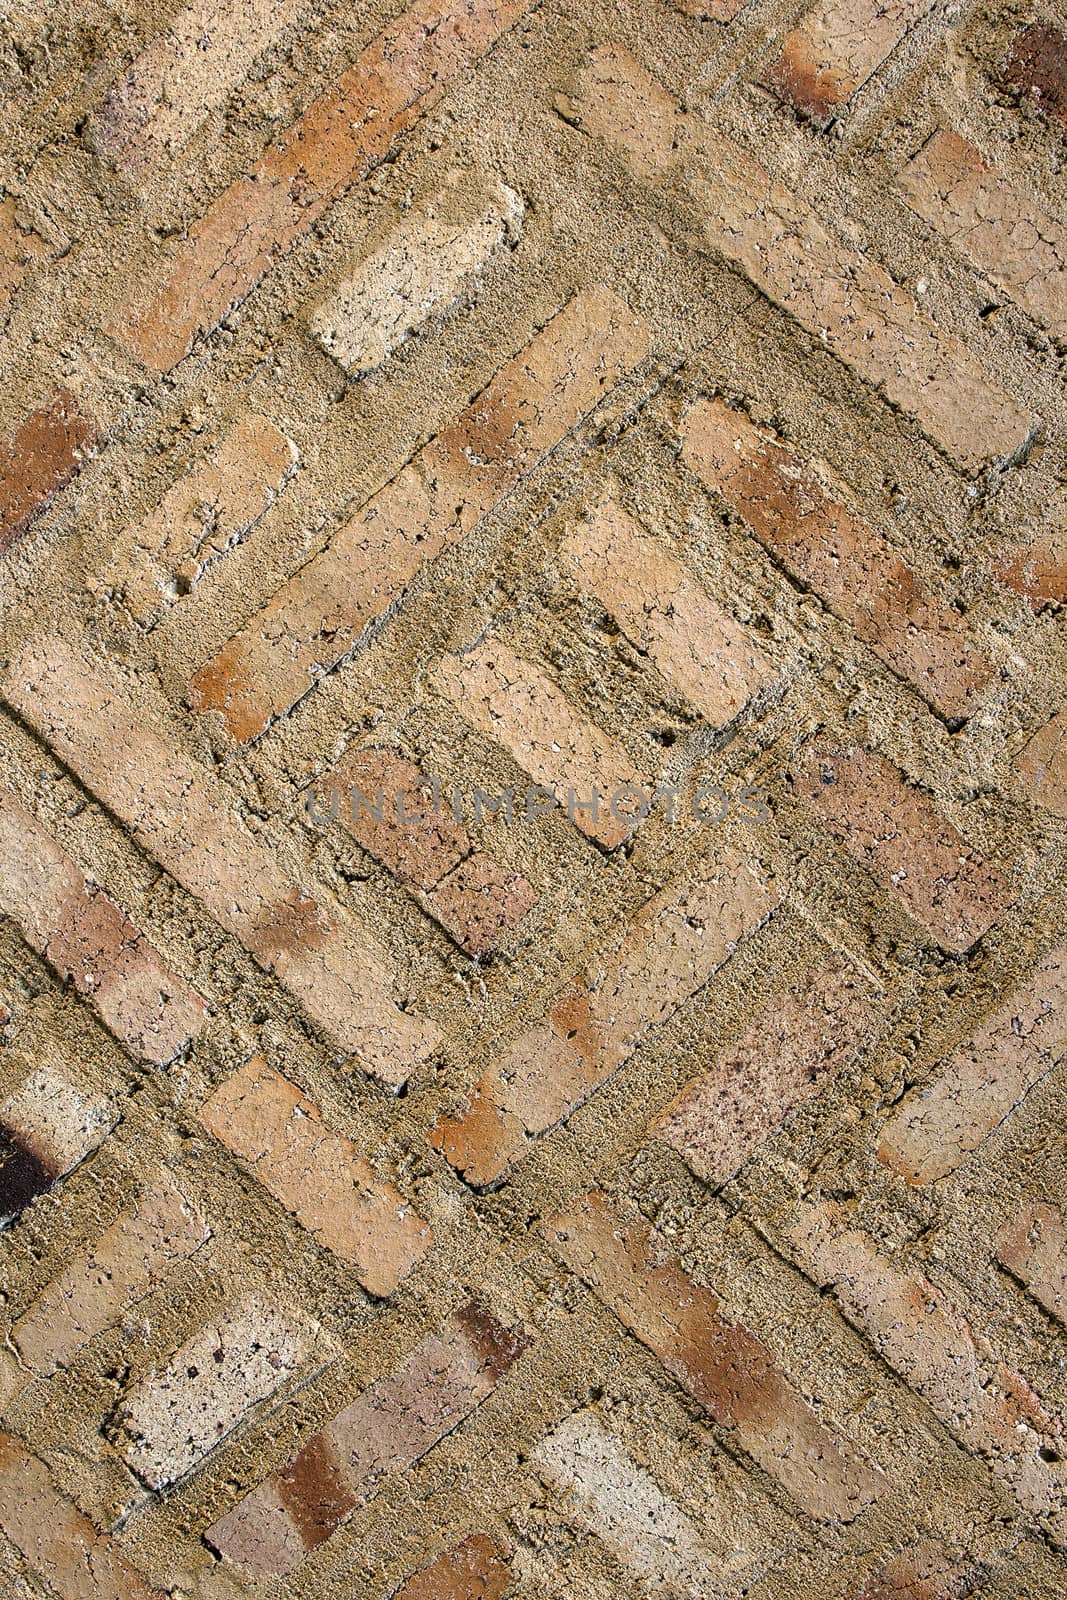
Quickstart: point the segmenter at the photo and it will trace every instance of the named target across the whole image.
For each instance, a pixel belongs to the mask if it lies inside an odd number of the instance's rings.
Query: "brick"
[[[248,414],[232,428],[210,460],[196,464],[166,492],[155,511],[133,529],[122,534],[119,547],[95,585],[100,592],[120,595],[126,608],[142,623],[155,623],[178,597],[191,589],[211,566],[248,536],[280,496],[298,467],[297,446],[266,418]]]
[[[1057,714],[1030,738],[1015,762],[1015,769],[1025,784],[1033,790],[1034,798],[1043,808],[1060,816],[1067,816],[1067,710]]]
[[[1033,973],[947,1060],[928,1085],[909,1095],[883,1126],[878,1153],[881,1160],[912,1185],[926,1185],[953,1172],[1012,1111],[1053,1066],[1067,1034],[1067,950],[1058,949],[1044,958]]]
[[[484,1534],[474,1534],[443,1555],[424,1571],[415,1575],[397,1591],[394,1600],[501,1600],[511,1586],[510,1556],[497,1541]]]
[[[158,1490],[188,1474],[235,1429],[250,1410],[270,1398],[293,1376],[309,1353],[309,1338],[275,1307],[256,1297],[249,1297],[186,1339],[163,1370],[151,1372],[128,1392],[120,1405],[117,1422],[129,1441],[122,1452],[131,1469],[150,1489]]]
[[[1067,229],[1048,215],[1023,191],[992,171],[976,147],[953,131],[943,129],[936,132],[896,180],[909,205],[1018,302],[1020,306],[1059,337],[1067,332]]]
[[[324,349],[350,376],[359,377],[380,367],[434,312],[444,312],[473,288],[493,253],[506,241],[514,247],[522,233],[524,209],[521,197],[497,179],[454,169],[440,177],[431,195],[414,205],[379,248],[360,263],[358,270],[339,285],[313,312],[309,325]]]
[[[893,548],[823,485],[821,464],[803,460],[769,430],[755,426],[745,414],[720,400],[700,400],[687,414],[682,431],[684,460],[693,472],[709,487],[722,494],[743,517],[761,544],[796,578],[815,589],[828,606],[893,671],[912,684],[926,700],[948,717],[968,717],[995,669],[975,643],[965,618],[935,597]]]
[[[849,0],[822,0],[783,41],[781,52],[762,80],[784,100],[818,120],[826,119],[854,95],[901,41],[910,26],[928,12],[932,0],[862,0],[858,5]]]
[[[478,957],[490,954],[536,903],[539,895],[525,877],[506,868],[473,842],[465,826],[452,816],[447,795],[436,795],[415,764],[385,749],[364,748],[348,755],[332,776],[344,784],[338,795],[338,819],[364,849],[413,890],[418,901],[468,954]]]
[[[1049,606],[1067,604],[1067,493],[1062,493],[1055,502],[1061,525],[1047,533],[1038,535],[1018,552],[1002,562],[996,574],[1002,583],[1025,598],[1035,614]]]
[[[92,1245],[77,1253],[13,1326],[12,1337],[24,1364],[43,1376],[67,1365],[100,1332],[119,1323],[131,1308],[153,1292],[171,1269],[195,1254],[210,1237],[210,1229],[202,1216],[167,1178],[158,1179]]]
[[[468,1416],[492,1393],[530,1342],[521,1329],[509,1332],[477,1301],[469,1301],[454,1313],[441,1333],[428,1336],[393,1373],[378,1380],[307,1443],[285,1468],[267,1480],[206,1531],[206,1541],[253,1576],[284,1575],[298,1566],[310,1550],[326,1541],[357,1507],[366,1503],[383,1481],[409,1469]]]
[[[98,1148],[119,1118],[107,1099],[84,1093],[51,1067],[41,1066],[0,1105],[0,1226],[18,1216],[32,1201],[52,1188]]]
[[[565,1119],[608,1080],[653,1031],[667,1021],[728,960],[738,944],[767,918],[778,903],[776,893],[761,883],[733,851],[695,876],[669,886],[646,902],[617,948],[604,959],[594,958],[588,978],[576,977],[554,1001],[546,1018],[522,1034],[491,1064],[457,1117],[441,1116],[431,1131],[430,1142],[474,1186],[492,1182],[525,1153],[526,1144]]]
[[[200,1109],[200,1121],[252,1170],[257,1180],[325,1246],[355,1268],[355,1275],[367,1291],[379,1296],[390,1295],[426,1252],[432,1242],[433,1232],[392,1184],[379,1181],[367,1162],[356,1157],[352,1143],[324,1127],[320,1111],[297,1087],[257,1056],[221,1084]]]
[[[119,312],[108,330],[149,368],[166,372],[186,355],[199,334],[210,332],[316,222],[334,197],[368,173],[416,121],[438,101],[451,81],[476,61],[528,10],[531,0],[418,0],[372,42],[336,84],[313,101],[298,121],[269,148],[252,173],[237,180],[214,201],[129,312]]]
[[[940,816],[926,795],[906,782],[900,771],[878,753],[855,747],[837,750],[822,742],[808,747],[792,770],[793,789],[810,803],[815,813],[856,860],[900,897],[910,914],[927,929],[943,950],[963,953],[985,934],[1009,901],[1006,885],[953,826]]]
[[[47,509],[57,494],[78,474],[87,460],[95,453],[99,440],[94,424],[82,414],[73,394],[58,388],[50,399],[27,416],[6,445],[0,470],[0,556],[22,537],[35,518]]]
[[[941,1546],[932,1541],[901,1552],[882,1564],[859,1588],[851,1593],[850,1600],[967,1600],[968,1596],[980,1591],[980,1575],[973,1566],[962,1565],[952,1560]]]
[[[768,1349],[744,1327],[724,1320],[717,1296],[694,1282],[664,1256],[644,1222],[625,1223],[611,1211],[605,1196],[594,1191],[545,1227],[549,1242],[641,1343],[645,1345],[720,1427],[736,1435],[737,1442],[792,1495],[805,1512],[820,1520],[852,1520],[885,1489],[879,1470],[818,1417],[775,1366]]]
[[[693,575],[618,503],[607,500],[562,543],[559,556],[588,593],[600,600],[632,643],[653,662],[666,680],[684,695],[715,728],[731,723],[773,676],[770,660],[749,633],[705,593]]]
[[[718,1056],[712,1069],[693,1080],[651,1125],[650,1133],[675,1149],[701,1179],[717,1188],[728,1181],[797,1106],[814,1097],[850,1064],[870,1026],[872,1010],[866,988],[849,962],[834,953],[808,969],[796,987],[774,998],[739,1042]]]
[[[176,14],[168,28],[154,37],[110,91],[89,121],[86,137],[90,147],[111,159],[130,176],[141,177],[177,154],[211,112],[223,106],[231,93],[241,84],[255,60],[277,40],[299,9],[296,0],[225,0],[222,5],[195,0]]]
[[[1067,1532],[1064,1509],[1067,1486],[1062,1433],[1024,1377],[1006,1367],[943,1292],[919,1272],[901,1268],[879,1253],[869,1235],[851,1226],[844,1207],[833,1201],[803,1207],[789,1237],[803,1268],[821,1288],[830,1287],[844,1315],[870,1339],[881,1356],[930,1407],[952,1436],[968,1451],[984,1460],[992,1473],[1059,1543]]]
[[[223,928],[239,940],[262,968],[272,973],[343,1050],[354,1053],[366,1069],[394,1086],[403,1082],[415,1064],[431,1053],[439,1036],[433,1025],[402,1013],[389,996],[389,980],[383,966],[338,908],[328,909],[284,873],[270,848],[257,844],[241,823],[234,799],[219,780],[148,728],[113,682],[92,668],[59,638],[41,636],[10,665],[4,681],[6,697],[73,771],[130,829],[137,843],[207,908]],[[113,752],[123,751],[123,763],[114,762]]]
[[[692,16],[702,20],[713,20],[723,23],[728,23],[744,8],[749,0],[672,0],[675,9],[686,15]]]
[[[398,602],[414,578],[434,557],[464,537],[598,402],[619,378],[646,355],[648,330],[612,293],[599,289],[577,294],[491,382],[473,402],[382,489],[193,677],[192,696],[195,709],[221,711],[230,734],[240,742],[260,735],[273,718],[284,715],[360,641],[370,624]]]
[[[677,174],[688,188],[710,246],[819,343],[902,411],[915,417],[927,435],[960,465],[974,469],[989,458],[1012,455],[1032,437],[1033,418],[990,383],[979,360],[956,337],[942,331],[882,266],[835,235],[808,204],[777,180],[743,148],[696,117],[682,115],[657,82],[623,47],[607,46],[594,51],[575,113],[587,131],[602,137],[641,179],[661,190]]]
[[[6,308],[11,302],[20,286],[30,275],[37,264],[47,259],[50,253],[48,245],[35,230],[20,221],[18,200],[9,196],[0,200],[0,310]]]
[[[1012,40],[1001,75],[1002,83],[1019,91],[1021,95],[1046,114],[1058,118],[1067,125],[1067,34],[1050,21],[1039,20],[1017,33]]]
[[[169,1064],[202,1029],[208,1016],[205,1004],[190,986],[170,972],[146,938],[99,889],[90,886],[76,864],[37,820],[6,790],[0,787],[0,852],[6,867],[0,883],[0,910],[17,922],[28,942],[60,976],[87,999],[104,1024],[137,1058],[159,1067]]]
[[[998,1262],[1019,1281],[1048,1313],[1062,1324],[1067,1324],[1067,1223],[1062,1212],[1049,1204],[1034,1203],[1025,1206],[1019,1215],[1010,1219],[997,1234],[996,1251]]]
[[[161,1591],[150,1588],[130,1566],[113,1541],[96,1532],[91,1522],[57,1489],[45,1464],[12,1434],[0,1433],[0,1530],[23,1555],[31,1568],[61,1600],[164,1600]]]

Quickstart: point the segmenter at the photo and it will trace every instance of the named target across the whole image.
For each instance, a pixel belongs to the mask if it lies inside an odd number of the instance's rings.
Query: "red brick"
[[[511,1586],[510,1555],[497,1541],[484,1534],[475,1534],[439,1558],[424,1571],[413,1576],[397,1592],[393,1600],[501,1600]]]
[[[1002,83],[1015,89],[1046,113],[1067,123],[1067,34],[1051,22],[1041,20],[1020,31],[1013,39],[1002,72]]]
[[[1033,973],[947,1060],[928,1085],[912,1092],[884,1124],[878,1153],[881,1160],[912,1185],[925,1185],[953,1172],[1012,1111],[1052,1068],[1067,1031],[1067,951],[1059,949],[1046,956]]]
[[[83,1091],[49,1065],[36,1069],[0,1106],[0,1222],[16,1217],[35,1199],[49,1190],[97,1149],[119,1118],[110,1103],[101,1096]]]
[[[1015,761],[1015,769],[1026,785],[1032,789],[1034,798],[1045,809],[1060,816],[1067,816],[1067,711],[1061,711],[1031,737]]]
[[[121,312],[108,330],[151,368],[166,372],[187,354],[198,334],[211,331],[314,224],[333,198],[364,175],[392,148],[398,138],[438,101],[451,80],[476,61],[529,7],[531,0],[418,0],[370,45],[336,85],[319,96],[289,130],[269,148],[253,173],[234,182],[198,220],[131,313]]]
[[[1050,1205],[1032,1202],[1021,1213],[1007,1222],[997,1235],[997,1258],[1001,1265],[1023,1284],[1042,1307],[1062,1324],[1067,1324],[1067,1224],[1063,1212]]]
[[[578,293],[460,415],[377,494],[193,677],[192,694],[196,709],[221,711],[230,734],[240,742],[260,735],[273,718],[284,715],[361,640],[368,626],[399,600],[415,577],[435,556],[464,537],[598,402],[617,380],[647,353],[647,327],[607,290]]]
[[[323,1244],[355,1268],[355,1275],[366,1290],[381,1297],[391,1293],[427,1251],[433,1239],[432,1232],[393,1185],[379,1181],[367,1162],[356,1157],[352,1143],[323,1126],[320,1110],[280,1073],[268,1067],[262,1057],[255,1057],[220,1085],[200,1109],[202,1123],[251,1169],[258,1181]]]
[[[7,791],[0,787],[0,851],[6,866],[0,885],[0,910],[17,922],[29,944],[48,961],[59,977],[87,997],[100,1019],[133,1054],[155,1066],[165,1066],[199,1033],[207,1020],[207,1007],[191,987],[170,973],[145,937],[99,889],[90,886],[77,866],[39,822]]]
[[[485,1072],[459,1116],[439,1118],[429,1140],[472,1185],[495,1181],[524,1151],[529,1139],[542,1134],[565,1119],[609,1078],[655,1028],[661,1025],[724,964],[740,942],[766,918],[778,903],[776,893],[761,884],[739,856],[730,852],[718,865],[706,865],[701,875],[673,884],[648,901],[615,951],[604,960],[596,959],[589,978],[578,978],[556,998],[546,1018],[522,1034]]]
[[[83,416],[73,395],[58,388],[50,400],[29,414],[4,448],[4,463],[0,468],[0,555],[16,543],[37,516],[44,512],[55,497],[78,473],[94,452],[99,441],[95,426]]]
[[[931,593],[894,549],[825,488],[816,464],[804,461],[772,434],[720,400],[700,401],[688,413],[683,428],[683,456],[693,472],[736,507],[760,542],[801,581],[812,586],[830,607],[892,670],[910,682],[933,705],[949,717],[969,716],[994,669],[975,643],[965,620]]]
[[[1046,606],[1067,604],[1067,493],[1062,493],[1056,503],[1061,525],[1045,534],[1039,534],[1024,548],[1004,561],[996,571],[1001,582],[1025,598],[1035,613],[1042,611]]]
[[[781,53],[762,80],[799,110],[822,119],[847,102],[896,47],[911,25],[930,9],[931,0],[849,0],[820,0],[799,26],[786,35]]]
[[[384,1479],[408,1470],[489,1397],[528,1344],[525,1333],[506,1330],[475,1300],[456,1310],[442,1333],[428,1336],[392,1374],[378,1380],[303,1447],[285,1468],[267,1480],[206,1531],[208,1544],[255,1576],[284,1575],[298,1566],[310,1550],[327,1540],[357,1507],[368,1502]]]
[[[574,1209],[546,1225],[549,1240],[563,1258],[723,1429],[736,1433],[737,1440],[796,1500],[808,1514],[822,1520],[851,1520],[885,1490],[881,1472],[817,1417],[776,1367],[767,1348],[744,1327],[724,1320],[717,1296],[689,1279],[662,1251],[647,1224],[623,1222],[611,1211],[604,1195],[592,1191]]]
[[[792,785],[852,856],[899,896],[912,916],[925,927],[943,949],[963,954],[985,933],[1008,903],[1007,886],[951,824],[941,817],[925,794],[907,783],[900,772],[880,754],[857,747],[835,749],[822,741],[806,748],[792,770]]]

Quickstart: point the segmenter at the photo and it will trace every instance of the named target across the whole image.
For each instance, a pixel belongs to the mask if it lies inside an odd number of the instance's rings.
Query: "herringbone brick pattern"
[[[1067,490],[1067,27],[1047,9],[942,0],[415,0],[408,8],[347,0],[13,0],[0,17],[0,1214],[0,1591],[21,1600],[479,1600],[694,1596],[742,1600],[1053,1600],[1067,1592],[1067,1160],[1064,1149]]]

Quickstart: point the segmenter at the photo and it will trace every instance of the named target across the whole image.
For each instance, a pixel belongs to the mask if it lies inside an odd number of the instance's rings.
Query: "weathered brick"
[[[14,1325],[12,1336],[23,1363],[44,1376],[67,1364],[101,1331],[119,1322],[133,1306],[153,1292],[169,1270],[194,1254],[210,1238],[210,1229],[202,1216],[165,1177],[158,1179],[92,1245],[77,1253]]]
[[[909,205],[1012,296],[1027,311],[1059,336],[1067,332],[1067,229],[1041,209],[1026,193],[993,172],[977,148],[952,130],[938,130],[896,179]]]
[[[1026,784],[1032,788],[1035,800],[1044,808],[1061,816],[1067,816],[1067,710],[1057,714],[1031,737],[1016,760],[1015,769]]]
[[[1045,112],[1067,123],[1067,33],[1050,21],[1038,20],[1016,34],[1011,43],[1001,75],[1003,84],[1015,89]]]
[[[1067,1472],[1063,1459],[1064,1440],[1059,1424],[1048,1414],[1024,1377],[1006,1367],[985,1340],[976,1336],[966,1318],[925,1275],[899,1267],[878,1252],[870,1236],[851,1225],[845,1208],[834,1201],[804,1207],[789,1236],[803,1268],[821,1288],[830,1287],[845,1316],[869,1337],[884,1360],[917,1392],[965,1449],[981,1457],[1027,1511],[1039,1519],[1056,1543],[1067,1535]]]
[[[46,259],[49,254],[48,245],[35,230],[20,221],[18,201],[13,197],[0,198],[0,311],[7,307],[23,282],[30,274],[36,264]]]
[[[396,1593],[394,1600],[501,1600],[511,1585],[510,1555],[497,1541],[484,1534],[476,1534],[463,1541],[406,1582]]]
[[[41,1066],[0,1105],[0,1225],[16,1217],[35,1199],[49,1190],[97,1149],[119,1118],[105,1097],[84,1093],[51,1067]]]
[[[122,534],[118,549],[94,585],[100,592],[119,594],[126,608],[142,623],[154,623],[175,600],[194,586],[206,569],[247,537],[282,493],[296,469],[299,457],[295,444],[263,416],[246,415],[233,427],[209,461],[196,464],[166,492],[155,511],[133,529]]]
[[[1067,950],[1059,949],[1046,956],[1033,973],[946,1061],[943,1068],[927,1086],[912,1092],[883,1126],[878,1154],[881,1160],[913,1185],[925,1185],[951,1173],[1012,1111],[1053,1066],[1067,1035]]]
[[[697,117],[682,115],[643,66],[623,47],[606,46],[594,51],[575,112],[585,129],[602,137],[641,178],[661,189],[677,172],[700,211],[703,230],[710,246],[801,325],[813,338],[910,416],[957,462],[972,469],[989,458],[1013,454],[1031,437],[1033,423],[1027,412],[990,383],[980,362],[956,337],[942,331],[882,266],[832,233],[814,209],[778,181],[742,147]]]
[[[410,127],[438,101],[451,80],[477,60],[529,7],[531,0],[419,0],[384,30],[333,87],[317,97],[295,124],[269,148],[253,172],[223,191],[199,220],[132,310],[118,313],[108,330],[147,366],[166,372],[187,354],[198,334],[209,332],[246,297],[260,279],[311,228],[335,196],[367,173]]]
[[[773,677],[771,662],[754,638],[705,593],[693,575],[616,501],[603,503],[565,539],[559,553],[563,562],[577,577],[585,592],[595,595],[615,618],[625,635],[716,729],[729,724]]]
[[[285,1468],[262,1484],[206,1531],[205,1537],[213,1548],[255,1576],[286,1574],[299,1565],[309,1551],[329,1538],[356,1507],[369,1501],[384,1478],[406,1471],[473,1412],[493,1391],[529,1343],[522,1329],[507,1331],[478,1301],[470,1301],[454,1312],[443,1332],[427,1337],[392,1374],[378,1380],[301,1449]]]
[[[42,513],[94,453],[99,441],[95,427],[82,413],[73,394],[58,388],[49,401],[30,412],[7,444],[0,467],[0,556],[18,541],[36,517]]]
[[[203,1124],[251,1169],[258,1181],[325,1246],[353,1266],[361,1285],[376,1296],[390,1295],[427,1251],[433,1239],[432,1232],[393,1185],[378,1180],[368,1162],[356,1157],[352,1143],[324,1127],[319,1109],[290,1082],[257,1056],[221,1084],[200,1109]]]
[[[682,430],[684,459],[697,476],[736,507],[760,542],[801,581],[812,586],[831,608],[892,670],[910,682],[934,706],[950,717],[969,716],[981,691],[993,675],[993,666],[975,643],[965,618],[935,597],[891,546],[824,486],[818,464],[804,461],[768,430],[754,425],[745,414],[720,400],[701,400],[689,411]]]
[[[1067,1223],[1062,1212],[1049,1204],[1033,1203],[1026,1206],[1019,1215],[1009,1220],[998,1233],[996,1251],[999,1263],[1025,1286],[1029,1292],[1046,1311],[1062,1323],[1067,1324]]]
[[[161,1591],[151,1589],[126,1561],[112,1540],[100,1534],[72,1502],[58,1491],[45,1464],[12,1434],[0,1433],[0,1529],[60,1600],[164,1600]]]
[[[983,1587],[980,1571],[972,1565],[961,1564],[948,1556],[942,1546],[932,1541],[896,1554],[883,1564],[850,1595],[849,1600],[965,1600]]]
[[[523,1153],[528,1141],[565,1119],[607,1080],[646,1038],[707,982],[735,949],[777,906],[777,894],[759,881],[738,854],[731,852],[699,874],[668,887],[645,904],[616,950],[604,959],[595,958],[588,978],[578,978],[555,999],[546,1018],[525,1032],[491,1064],[457,1117],[440,1117],[429,1135],[431,1144],[472,1184],[481,1185],[497,1179]]]
[[[175,1352],[163,1371],[152,1371],[125,1395],[116,1420],[129,1441],[124,1450],[125,1461],[149,1488],[159,1490],[197,1467],[211,1450],[224,1440],[252,1408],[273,1396],[292,1376],[310,1352],[310,1338],[281,1312],[258,1297],[250,1297],[192,1335]]]
[[[820,0],[799,26],[786,35],[780,54],[762,80],[799,110],[823,120],[848,101],[895,48],[910,27],[930,9],[931,0],[860,0],[859,5],[847,0]]]
[[[878,753],[855,747],[839,750],[819,741],[803,751],[790,776],[795,791],[807,799],[817,815],[855,859],[900,896],[911,915],[926,928],[944,950],[964,953],[988,930],[1009,901],[1006,885],[950,823],[940,816],[926,795],[906,782],[898,769]]]
[[[1055,502],[1061,524],[1044,534],[1039,534],[1017,553],[1004,560],[997,570],[997,577],[1007,586],[1024,597],[1035,613],[1042,611],[1046,606],[1067,604],[1067,491],[1059,495]]]
[[[192,679],[192,697],[196,709],[220,711],[233,738],[243,741],[260,735],[273,717],[282,716],[358,643],[369,625],[397,601],[427,562],[465,536],[598,402],[612,385],[647,353],[648,329],[613,294],[601,289],[577,294],[459,416],[358,512]]]
[[[279,36],[299,9],[296,0],[224,0],[221,5],[205,0],[195,0],[179,11],[167,29],[153,38],[107,95],[89,121],[86,137],[90,147],[107,156],[128,173],[138,177],[177,154],[204,120],[239,86],[253,63]]]
[[[802,980],[786,994],[775,997],[740,1041],[720,1055],[710,1071],[693,1080],[652,1124],[649,1132],[674,1148],[701,1179],[717,1187],[728,1181],[797,1105],[816,1095],[849,1064],[869,1027],[872,1010],[866,986],[850,963],[835,953],[807,970]]]
[[[671,0],[674,7],[684,14],[704,20],[714,20],[726,24],[743,9],[749,0]]]
[[[70,981],[77,992],[87,997],[101,1020],[132,1053],[156,1066],[165,1066],[199,1033],[207,1018],[206,1005],[190,986],[169,972],[147,939],[98,888],[90,887],[79,868],[40,823],[6,790],[0,787],[0,853],[5,863],[0,885],[0,910],[17,922],[29,944],[46,959],[64,982]]]
[[[718,1297],[686,1276],[660,1249],[650,1228],[642,1222],[624,1223],[610,1208],[605,1196],[594,1191],[546,1226],[548,1238],[563,1259],[705,1409],[719,1426],[736,1433],[737,1440],[765,1470],[782,1484],[808,1514],[822,1520],[852,1520],[886,1488],[880,1471],[818,1417],[775,1366],[768,1349],[743,1326],[727,1322],[720,1313]]]
[[[494,251],[506,241],[515,244],[521,234],[524,210],[520,196],[498,180],[478,173],[471,178],[455,168],[436,183],[434,192],[411,208],[380,249],[372,254],[315,309],[309,324],[322,346],[350,376],[357,377],[376,369],[434,312],[446,310],[474,285]]]

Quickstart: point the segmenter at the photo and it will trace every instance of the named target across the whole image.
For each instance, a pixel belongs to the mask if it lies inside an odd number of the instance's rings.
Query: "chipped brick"
[[[95,426],[83,415],[73,394],[58,388],[50,400],[29,414],[4,449],[4,464],[0,468],[0,556],[18,541],[36,517],[45,511],[57,494],[79,473],[99,443]]]
[[[1054,717],[1030,738],[1015,762],[1015,768],[1022,780],[1032,789],[1035,800],[1047,810],[1061,816],[1067,816],[1067,710]]]
[[[38,1068],[0,1106],[0,1224],[18,1216],[32,1201],[51,1188],[96,1150],[119,1119],[108,1101],[101,1096],[86,1094],[49,1066]]]
[[[511,1583],[510,1556],[498,1542],[483,1534],[476,1534],[462,1542],[410,1579],[397,1592],[393,1600],[502,1600]]]
[[[781,53],[762,80],[780,96],[801,111],[823,120],[847,102],[898,45],[910,26],[930,9],[930,0],[828,0],[822,0],[783,41]]]
[[[997,570],[997,575],[1002,583],[1025,598],[1035,614],[1049,606],[1067,604],[1067,493],[1061,493],[1056,502],[1061,525],[1045,534],[1039,534],[1019,552],[1004,560]]]
[[[0,202],[0,311],[8,306],[23,282],[32,272],[34,266],[47,258],[50,252],[47,244],[38,233],[20,221],[18,201],[13,197],[5,197]]]
[[[1067,1325],[1067,1223],[1062,1212],[1051,1205],[1035,1203],[1026,1206],[1019,1215],[1009,1220],[997,1234],[996,1249],[997,1259],[1003,1267],[1022,1283],[1037,1302],[1052,1316]]]
[[[1067,35],[1051,22],[1040,20],[1019,32],[1013,39],[1001,75],[1001,81],[1007,86],[1015,89],[1045,113],[1067,123]]]

